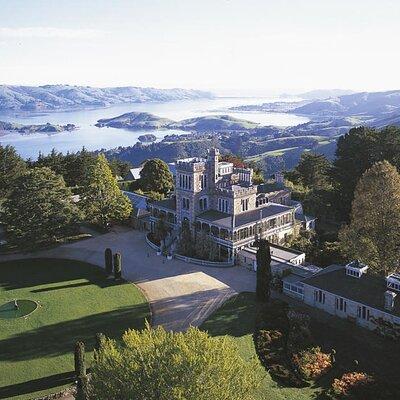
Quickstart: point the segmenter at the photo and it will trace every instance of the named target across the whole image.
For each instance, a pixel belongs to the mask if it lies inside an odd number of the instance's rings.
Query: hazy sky
[[[130,0],[0,0],[0,83],[15,84],[28,84],[63,83],[99,86],[134,85],[141,86],[198,88],[214,90],[227,89],[247,89],[252,92],[302,90],[321,88],[341,88],[357,90],[400,89],[400,0],[394,0],[198,0]]]

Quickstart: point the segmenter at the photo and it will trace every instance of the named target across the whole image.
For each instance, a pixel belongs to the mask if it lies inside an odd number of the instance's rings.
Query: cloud
[[[104,31],[93,29],[70,29],[66,28],[46,27],[24,27],[18,28],[0,27],[0,39],[5,38],[48,38],[71,39],[93,39],[103,37],[105,33]]]

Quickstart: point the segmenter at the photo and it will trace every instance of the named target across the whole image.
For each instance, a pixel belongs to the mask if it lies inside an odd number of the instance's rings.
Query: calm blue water
[[[178,120],[213,114],[227,114],[239,118],[257,122],[263,125],[292,126],[308,122],[307,118],[299,116],[281,113],[235,112],[227,112],[226,109],[233,106],[249,104],[259,104],[278,100],[269,98],[227,98],[222,97],[214,99],[189,100],[159,103],[125,104],[99,109],[74,111],[35,115],[0,115],[0,120],[29,124],[41,124],[45,123],[64,124],[71,123],[76,125],[80,128],[72,132],[64,132],[53,135],[38,134],[26,136],[12,134],[0,137],[0,144],[4,145],[9,144],[13,145],[24,158],[36,158],[40,151],[45,154],[50,152],[53,148],[63,152],[80,150],[84,145],[88,150],[109,149],[121,146],[130,146],[135,144],[142,133],[153,133],[160,141],[165,135],[174,133],[181,134],[187,132],[167,130],[143,131],[133,131],[111,128],[98,128],[94,126],[98,119],[113,117],[130,111],[145,111],[163,117]]]

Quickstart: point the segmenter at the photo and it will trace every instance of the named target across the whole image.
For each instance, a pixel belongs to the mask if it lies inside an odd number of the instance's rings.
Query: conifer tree
[[[256,292],[256,296],[258,301],[265,302],[269,301],[270,297],[270,289],[272,277],[271,268],[271,259],[269,242],[265,239],[261,239],[256,242],[258,248],[256,256],[257,264],[257,273]]]
[[[8,145],[4,147],[0,145],[0,198],[7,196],[9,192],[13,189],[16,179],[23,174],[26,170],[26,164],[24,160],[18,155],[14,147]]]
[[[42,242],[51,242],[72,232],[80,218],[79,210],[72,200],[72,192],[66,186],[62,177],[57,175],[47,167],[42,168],[34,168],[30,170],[16,180],[13,189],[4,205],[4,220],[6,224],[9,237],[11,241],[24,246],[30,246]]]

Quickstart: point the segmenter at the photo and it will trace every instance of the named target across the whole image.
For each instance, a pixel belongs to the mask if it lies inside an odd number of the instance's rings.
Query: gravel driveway
[[[255,274],[241,267],[221,268],[204,267],[185,263],[175,259],[169,261],[155,253],[145,242],[145,233],[128,229],[119,228],[114,231],[97,237],[71,244],[60,246],[56,248],[31,254],[20,255],[0,256],[0,262],[12,259],[30,257],[48,257],[74,259],[87,262],[104,267],[104,249],[109,246],[114,252],[121,251],[123,262],[123,274],[124,278],[135,283],[145,294],[150,304],[153,315],[152,324],[156,326],[162,324],[165,328],[177,331],[186,330],[190,325],[198,326],[216,309],[227,299],[238,292],[255,290]]]

